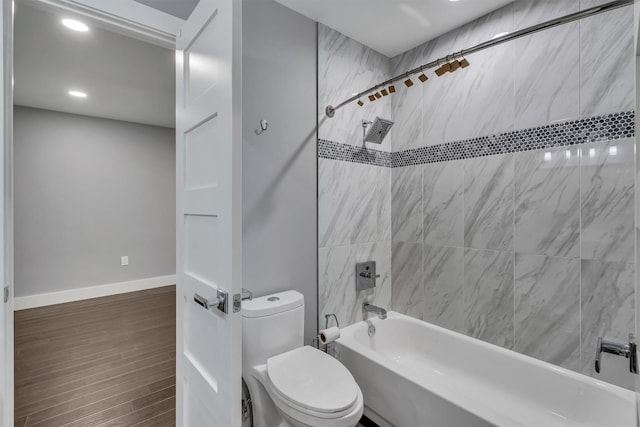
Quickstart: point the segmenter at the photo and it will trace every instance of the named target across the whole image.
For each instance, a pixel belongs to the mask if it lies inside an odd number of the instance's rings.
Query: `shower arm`
[[[425,70],[435,68],[455,58],[463,58],[468,55],[541,31],[561,25],[579,20],[622,7],[633,4],[635,0],[618,0],[597,6],[554,19],[507,34],[446,56],[427,63],[382,82],[363,91],[354,95],[341,103],[335,106],[328,105],[325,109],[326,116],[330,118],[335,116],[335,111],[352,102],[361,98],[366,95],[386,86],[394,83]]]

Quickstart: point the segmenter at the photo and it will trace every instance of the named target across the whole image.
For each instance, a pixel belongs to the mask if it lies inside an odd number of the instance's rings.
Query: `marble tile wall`
[[[623,340],[634,328],[634,137],[547,149],[396,168],[392,170],[392,308],[469,335],[592,376],[596,337],[600,336]],[[422,96],[412,95],[395,102],[392,150],[403,150],[617,112],[635,110],[632,14],[625,8],[521,39],[498,49],[469,57],[472,67],[422,85]],[[425,60],[445,44],[452,51],[467,46],[472,39],[530,25],[595,5],[591,0],[536,1],[522,0],[391,60],[394,72]],[[609,359],[599,378],[631,389],[633,379],[624,373],[625,365]],[[406,272],[406,265],[416,265],[422,239],[422,295],[415,278]],[[421,200],[411,189],[422,186]],[[416,227],[422,207],[422,229]],[[414,119],[421,108],[423,120]],[[421,314],[418,301],[424,301]]]
[[[438,77],[434,75],[424,84],[417,83],[409,89],[400,84],[399,93],[391,99],[394,124],[392,131],[392,152],[485,136],[562,121],[592,117],[609,113],[635,110],[635,62],[633,58],[633,15],[632,5],[610,12],[534,34],[469,56],[470,67]],[[518,0],[509,5],[393,58],[391,62],[391,71],[394,75],[418,65],[489,39],[497,34],[522,28],[606,2],[601,0]]]
[[[335,313],[343,326],[362,320],[361,306],[364,301],[389,308],[391,300],[391,261],[392,257],[391,228],[391,170],[390,166],[391,134],[380,145],[367,143],[365,148],[362,143],[362,120],[373,121],[377,116],[387,119],[391,118],[391,102],[378,102],[362,108],[354,104],[345,106],[330,120],[324,116],[325,105],[339,103],[354,92],[360,91],[388,77],[391,63],[390,59],[319,23],[318,45],[319,65],[318,107],[319,113],[318,137],[321,141],[319,147],[331,151],[334,143],[349,144],[339,155],[334,151],[330,158],[319,158],[319,213],[319,325],[323,328],[325,324],[324,314]],[[375,289],[355,293],[355,263],[370,260],[377,261],[377,273],[381,275]]]
[[[589,375],[593,375],[593,356],[598,335],[620,340],[635,329],[634,260],[634,137],[541,151],[524,152],[392,169],[392,281],[391,308],[438,325]],[[632,378],[625,374],[626,365],[614,359],[609,361],[599,378],[628,388],[632,387]],[[416,187],[422,187],[422,195],[414,193]]]
[[[324,25],[318,24],[318,104],[319,117],[318,138],[325,140],[362,147],[362,120],[373,121],[377,116],[387,119],[391,119],[391,102],[379,102],[371,103],[367,100],[366,107],[361,107],[354,103],[344,106],[335,117],[328,119],[325,114],[325,106],[336,105],[353,94],[368,88],[388,78],[391,70],[391,59],[359,43]],[[381,144],[366,144],[371,148],[390,152],[392,138],[389,134]]]
[[[345,325],[361,318],[359,303],[365,299],[377,304],[630,389],[633,379],[625,373],[625,363],[609,356],[599,376],[592,371],[596,337],[624,340],[635,324],[634,275],[635,137],[612,140],[598,139],[577,145],[392,168],[319,158],[320,325],[324,325],[324,313],[335,312]],[[396,122],[384,145],[373,148],[394,152],[635,109],[635,68],[632,16],[628,7],[537,34],[470,56],[469,68],[404,89],[388,100],[340,111],[334,119],[323,121],[323,106],[370,85],[376,77],[400,72],[440,55],[489,39],[496,33],[517,29],[601,3],[593,0],[520,0],[390,60],[323,26],[319,30],[320,125],[319,138],[359,146],[360,119],[380,115]],[[374,256],[383,275],[376,290],[355,294],[354,263]]]

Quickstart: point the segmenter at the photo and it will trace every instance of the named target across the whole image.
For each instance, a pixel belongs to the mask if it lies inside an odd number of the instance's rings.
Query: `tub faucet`
[[[380,319],[386,319],[387,315],[387,313],[385,309],[368,303],[367,302],[363,302],[362,308],[363,312],[363,317],[366,317],[366,313],[369,312],[377,314]]]
[[[601,337],[598,338],[597,344],[595,364],[595,371],[600,374],[601,368],[601,356],[602,352],[609,353],[629,359],[629,371],[637,375],[639,371],[637,357],[637,345],[633,334],[629,334],[629,340],[628,344],[622,344],[605,340]]]

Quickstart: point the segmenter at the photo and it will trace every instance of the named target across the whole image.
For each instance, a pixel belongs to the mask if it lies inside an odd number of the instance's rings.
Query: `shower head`
[[[363,122],[363,126],[366,128],[366,124],[371,124],[370,128],[369,129],[364,136],[364,142],[370,142],[378,144],[382,143],[382,142],[388,133],[394,122],[376,117],[375,121],[372,124],[370,122]]]

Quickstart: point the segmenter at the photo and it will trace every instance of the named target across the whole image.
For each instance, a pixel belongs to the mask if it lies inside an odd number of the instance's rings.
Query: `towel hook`
[[[256,130],[255,131],[256,135],[260,135],[266,131],[267,131],[268,127],[268,121],[265,119],[263,119],[259,121],[260,127],[260,131]]]

